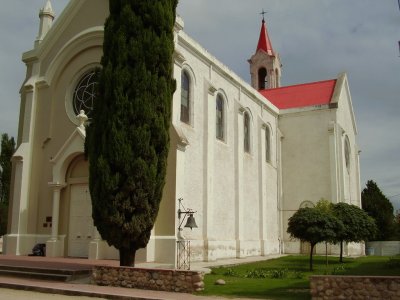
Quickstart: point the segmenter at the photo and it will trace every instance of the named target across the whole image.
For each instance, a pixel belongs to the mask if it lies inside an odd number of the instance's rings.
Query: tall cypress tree
[[[11,178],[11,171],[12,167],[11,158],[15,151],[15,142],[13,137],[9,137],[7,133],[1,135],[0,161],[0,203],[4,203],[4,204],[8,205],[9,201],[10,188]]]
[[[369,216],[375,219],[378,230],[376,237],[377,240],[384,240],[382,241],[392,240],[396,238],[394,223],[394,209],[392,204],[388,198],[384,195],[378,186],[377,183],[370,179],[366,184],[366,185],[361,194],[362,206],[363,210],[367,212]]]
[[[15,142],[13,137],[9,138],[7,134],[2,134],[1,138],[0,159],[0,237],[5,234],[7,230],[8,214],[9,198],[10,194],[11,174],[12,167],[11,158],[15,151]]]
[[[110,14],[105,24],[102,66],[99,75],[98,96],[94,105],[92,121],[87,130],[86,149],[90,166],[90,175],[89,184],[92,201],[94,223],[103,239],[120,250],[120,266],[134,266],[136,250],[147,245],[158,212],[165,180],[167,159],[169,147],[169,131],[172,96],[175,89],[175,82],[172,76],[172,57],[174,49],[173,32],[176,12],[177,0],[109,0]]]

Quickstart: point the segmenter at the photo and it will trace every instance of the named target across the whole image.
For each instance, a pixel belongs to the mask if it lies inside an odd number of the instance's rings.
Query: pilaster
[[[49,185],[53,190],[53,200],[52,215],[52,219],[51,238],[46,243],[46,256],[51,257],[60,257],[64,256],[64,239],[60,239],[58,234],[59,226],[60,201],[61,191],[65,186],[65,184],[55,183],[49,183]]]
[[[235,185],[236,189],[235,206],[235,228],[236,250],[236,257],[239,258],[243,256],[241,252],[241,242],[243,239],[243,181],[243,168],[244,146],[244,141],[243,137],[244,131],[243,127],[244,123],[244,115],[245,109],[241,105],[238,109],[237,118],[237,143],[236,141],[235,146],[237,153],[236,164],[236,172]]]
[[[215,126],[215,102],[216,88],[211,83],[206,81],[205,84],[205,105],[204,110],[206,113],[204,117],[204,144],[205,148],[204,151],[205,155],[204,166],[204,178],[205,198],[203,202],[203,238],[205,243],[204,260],[207,261],[213,260],[209,255],[209,249],[208,240],[212,238],[213,218],[213,209],[214,191],[213,187],[214,177],[214,148],[216,127]]]
[[[10,234],[13,238],[14,242],[6,243],[7,247],[5,253],[10,254],[26,254],[21,252],[20,236],[28,234],[28,212],[30,204],[30,177],[32,165],[33,137],[35,129],[36,112],[37,82],[38,81],[36,76],[39,72],[39,64],[36,62],[30,62],[31,66],[27,67],[32,69],[32,77],[28,79],[21,91],[21,103],[23,103],[24,110],[20,117],[22,120],[20,135],[18,139],[20,143],[12,158],[13,168],[12,200]]]
[[[261,255],[265,255],[265,248],[266,232],[268,232],[267,224],[266,219],[267,193],[266,171],[267,173],[266,166],[266,161],[265,157],[266,149],[266,138],[265,140],[267,124],[262,123],[261,128],[259,135],[260,142],[258,143],[259,147],[259,191],[259,237],[261,245],[260,246],[261,251]]]
[[[340,193],[338,185],[339,177],[338,162],[337,135],[337,126],[335,122],[331,122],[328,129],[329,141],[330,160],[331,184],[331,199],[332,203],[336,203],[340,202]]]

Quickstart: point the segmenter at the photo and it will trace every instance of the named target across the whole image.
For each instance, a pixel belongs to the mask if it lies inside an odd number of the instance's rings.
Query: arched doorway
[[[88,163],[82,154],[73,160],[70,165],[67,174],[67,182],[69,191],[70,203],[69,207],[68,238],[68,250],[67,255],[71,257],[88,257],[89,253],[89,245],[92,239],[94,238],[95,230],[92,217],[92,207],[88,183]]]

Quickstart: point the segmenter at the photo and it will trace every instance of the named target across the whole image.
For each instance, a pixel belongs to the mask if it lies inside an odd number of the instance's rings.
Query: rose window
[[[92,72],[87,73],[80,79],[74,92],[73,99],[73,106],[74,112],[77,116],[83,109],[85,113],[90,119],[93,108],[93,106],[96,96],[97,84],[95,71],[90,71]]]

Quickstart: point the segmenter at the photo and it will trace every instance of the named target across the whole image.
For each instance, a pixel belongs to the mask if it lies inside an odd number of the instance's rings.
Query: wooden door
[[[88,184],[77,184],[71,186],[70,216],[69,221],[68,253],[68,256],[73,257],[88,257],[89,244],[93,237],[94,232],[94,228],[92,216],[92,207]]]

